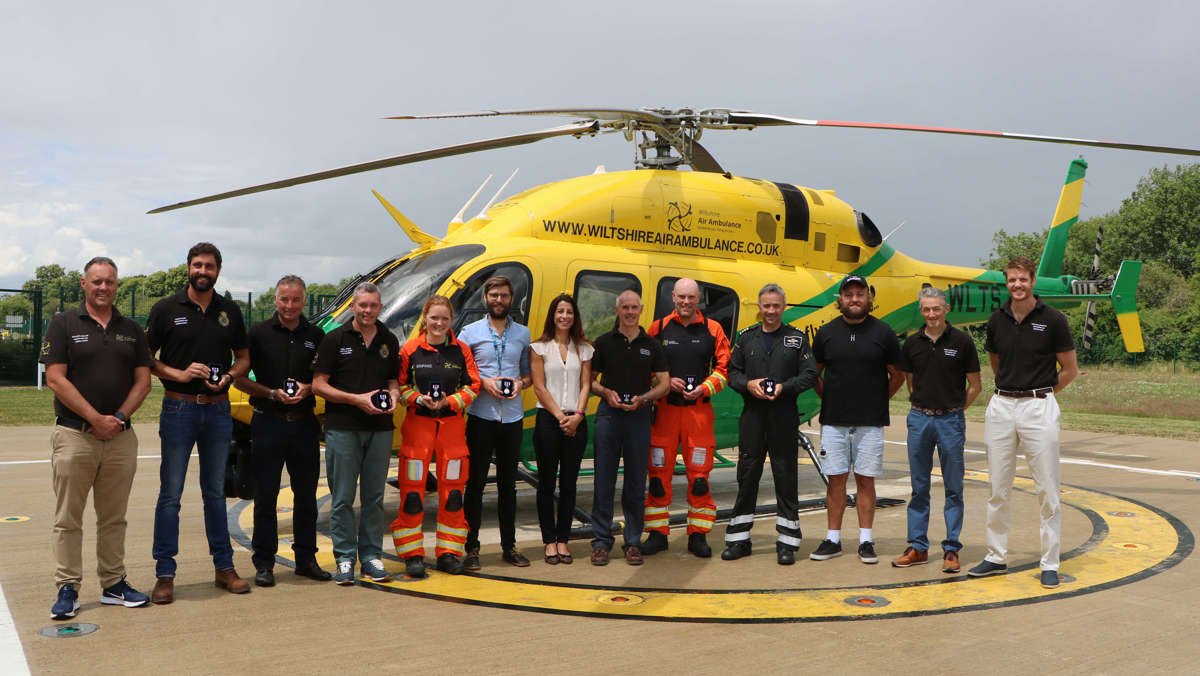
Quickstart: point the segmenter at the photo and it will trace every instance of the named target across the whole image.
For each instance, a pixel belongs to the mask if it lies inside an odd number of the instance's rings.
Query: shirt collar
[[[949,335],[955,327],[947,320],[945,323],[945,328],[939,338],[939,340]],[[927,326],[923,325],[918,332],[921,336],[931,340],[925,330]]]
[[[1038,295],[1034,294],[1035,301],[1035,305],[1027,316],[1031,316],[1036,313],[1047,307]],[[1003,312],[1015,320],[1015,316],[1012,311],[1012,301],[1010,297],[1000,308]]]
[[[673,310],[670,315],[667,316],[664,323],[668,323],[674,321],[685,327],[694,324],[704,322],[704,316],[698,309],[696,312],[694,321],[689,324],[684,324],[683,321],[676,311]]]
[[[272,327],[287,330],[291,330],[284,326],[279,317],[277,310],[268,321]],[[295,330],[299,330],[306,327],[308,323],[307,319],[302,313],[299,317],[299,322]]]
[[[90,318],[91,316],[86,305],[86,301],[82,301],[78,309],[78,314],[81,318],[86,317]],[[110,321],[118,319],[123,316],[114,303],[111,307],[112,317]]]

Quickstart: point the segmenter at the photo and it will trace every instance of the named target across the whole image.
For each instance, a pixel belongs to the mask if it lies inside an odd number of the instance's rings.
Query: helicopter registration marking
[[[1101,591],[1156,575],[1181,562],[1194,548],[1193,534],[1179,519],[1150,505],[1098,491],[1063,484],[1070,490],[1063,503],[1082,512],[1093,523],[1091,538],[1063,556],[1063,572],[1077,578],[1053,590],[1045,590],[1028,574],[1038,564],[1010,565],[1008,574],[973,580],[964,575],[947,577],[934,570],[930,579],[889,584],[835,587],[748,589],[669,589],[624,587],[540,581],[480,574],[450,575],[435,572],[423,580],[401,580],[383,585],[359,579],[360,586],[431,599],[545,613],[646,620],[730,623],[832,621],[874,619],[980,610],[1048,601]],[[248,500],[232,505],[233,538],[248,549],[252,516]],[[327,535],[320,545],[319,563],[327,568],[333,564]],[[1030,478],[1017,478],[1013,487],[1028,494],[1036,490]],[[987,473],[971,472],[967,480],[986,483]],[[611,598],[640,598],[637,604],[613,604]],[[281,505],[292,499],[286,486],[280,493]],[[387,557],[394,572],[402,568],[393,555]],[[321,487],[318,495],[323,503],[329,500],[327,488]],[[877,599],[869,603],[848,603],[848,599]],[[291,551],[280,550],[280,557],[291,556]],[[286,517],[281,519],[281,534],[286,527]]]

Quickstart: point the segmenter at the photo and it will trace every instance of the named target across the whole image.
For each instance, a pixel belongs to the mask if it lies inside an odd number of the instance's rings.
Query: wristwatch
[[[269,394],[268,396],[271,401],[277,401],[277,398],[275,393],[275,389],[270,389]]]
[[[123,423],[128,423],[128,416],[119,410],[112,414],[113,417],[117,419]]]

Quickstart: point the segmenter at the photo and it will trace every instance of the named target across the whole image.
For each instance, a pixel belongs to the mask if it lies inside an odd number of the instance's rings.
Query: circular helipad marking
[[[884,597],[876,596],[859,595],[848,597],[843,602],[852,606],[863,608],[880,608],[889,605],[890,602]]]
[[[27,516],[13,515],[8,516],[0,517],[0,523],[13,523],[29,521],[31,517]]]
[[[1136,516],[1136,513],[1127,511],[1111,511],[1106,513],[1108,514],[1106,515],[1123,518],[1127,518]]]
[[[1007,573],[976,580],[965,575],[883,584],[834,587],[776,588],[672,589],[609,586],[504,577],[489,574],[435,575],[407,584],[357,581],[357,586],[436,600],[545,613],[644,620],[718,623],[797,622],[878,619],[979,610],[1049,601],[1099,591],[1145,579],[1179,564],[1194,548],[1194,535],[1180,520],[1148,504],[1074,485],[1063,504],[1081,512],[1093,527],[1090,537],[1081,545],[1061,556],[1065,570],[1078,576],[1069,589],[1046,591],[1026,574],[1037,569],[1036,559],[1023,564],[1011,562]],[[249,500],[231,505],[230,534],[240,545],[248,547],[252,512]],[[1016,478],[1013,488],[1027,495],[1036,494],[1032,479]],[[850,603],[846,600],[873,597],[888,601],[885,609],[878,603]],[[1139,516],[1135,519],[1107,516],[1108,512],[1133,512]],[[614,597],[638,598],[638,603],[613,603]],[[321,505],[329,503],[328,490],[319,493]],[[384,555],[394,569],[398,560],[392,555]],[[986,474],[973,472],[973,480],[986,480]],[[288,549],[278,560],[286,563],[291,554]],[[319,556],[328,557],[327,543]]]
[[[95,632],[99,629],[98,625],[88,623],[74,622],[52,625],[39,629],[38,634],[49,638],[71,638],[91,634]]]
[[[645,599],[641,596],[625,592],[616,594],[602,594],[595,599],[602,604],[618,606],[627,606],[641,604]]]

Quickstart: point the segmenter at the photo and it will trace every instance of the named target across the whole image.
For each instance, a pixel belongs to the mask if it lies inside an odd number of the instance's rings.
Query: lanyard
[[[488,320],[487,326],[491,337],[493,346],[497,359],[497,365],[498,373],[502,373],[503,369],[503,356],[506,348],[507,338],[507,324],[502,335],[498,336]]]

